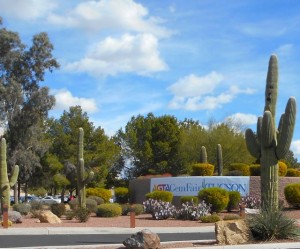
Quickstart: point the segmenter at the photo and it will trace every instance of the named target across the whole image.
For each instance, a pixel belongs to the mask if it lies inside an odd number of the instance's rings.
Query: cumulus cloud
[[[245,89],[241,89],[236,86],[231,86],[227,91],[217,94],[215,92],[217,88],[223,80],[223,76],[215,72],[212,72],[207,75],[199,77],[193,74],[187,76],[180,79],[175,83],[168,88],[168,89],[174,96],[169,104],[169,108],[174,109],[183,109],[192,111],[201,110],[213,110],[221,107],[225,104],[231,102],[235,96],[241,93],[250,94],[255,91],[249,88]]]
[[[53,109],[63,110],[67,110],[72,106],[81,106],[82,110],[87,112],[90,113],[94,113],[98,111],[96,103],[94,99],[84,98],[74,97],[71,92],[66,89],[60,89],[58,90],[53,90],[52,93],[55,97],[56,101],[55,108]]]
[[[251,114],[240,113],[236,113],[232,115],[231,115],[226,118],[226,120],[230,120],[235,122],[240,123],[244,125],[253,125],[257,123],[258,116]]]
[[[292,44],[286,44],[282,45],[278,48],[276,50],[276,54],[278,54],[278,56],[286,56],[291,54],[293,50],[294,45]]]
[[[65,65],[65,69],[69,71],[86,72],[97,77],[101,76],[114,75],[118,73],[128,73],[132,72],[140,74],[148,74],[154,72],[165,70],[167,69],[167,65],[165,63],[160,57],[157,47],[157,38],[151,34],[145,34],[133,35],[125,34],[119,39],[108,37],[104,40],[92,46],[83,59]]]
[[[13,0],[15,1],[0,0],[0,8],[3,15],[13,16],[15,18],[23,20],[33,20],[44,17],[57,7],[57,4],[55,0],[47,1],[49,0]]]
[[[93,32],[101,30],[121,30],[127,32],[142,32],[151,33],[159,37],[166,37],[171,36],[172,32],[161,26],[162,20],[156,17],[149,16],[148,10],[142,5],[132,0],[94,0],[90,1],[85,1],[81,2],[73,9],[63,15],[53,14],[49,15],[48,21],[52,23],[60,26],[80,28],[80,29],[93,31]]]

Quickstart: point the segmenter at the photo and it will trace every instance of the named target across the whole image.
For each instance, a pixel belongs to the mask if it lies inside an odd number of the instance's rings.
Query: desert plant
[[[131,206],[130,210],[134,211],[137,216],[144,213],[144,206],[141,204],[137,204],[139,203],[135,204],[131,205]]]
[[[211,214],[213,215],[208,215],[200,217],[200,221],[204,223],[213,223],[217,222],[221,220],[220,216],[219,216],[216,214]]]
[[[74,216],[76,215],[74,210],[66,210],[65,215],[65,216],[67,220],[71,220],[76,217]]]
[[[205,146],[202,146],[201,148],[201,152],[200,163],[202,163],[206,164],[208,162],[207,159],[207,152]]]
[[[231,163],[229,166],[229,171],[233,171],[237,170],[243,173],[241,174],[244,176],[250,176],[250,172],[249,165],[248,165],[244,163]]]
[[[117,203],[122,204],[127,203],[129,198],[129,192],[128,188],[124,187],[116,187],[114,190],[116,201]]]
[[[152,199],[159,200],[166,202],[172,202],[173,198],[173,193],[168,191],[163,191],[157,190],[159,191],[153,191],[151,192],[146,194],[146,198],[148,199]]]
[[[30,213],[31,209],[31,205],[26,203],[21,203],[17,204],[14,204],[13,206],[13,210],[18,212],[22,214],[20,215],[26,215]]]
[[[241,199],[240,204],[244,204],[246,208],[255,209],[259,209],[261,205],[261,199],[257,197],[253,196],[250,196],[249,195],[241,197]]]
[[[111,191],[107,189],[103,188],[95,187],[97,188],[87,188],[86,191],[87,197],[92,196],[97,196],[103,199],[105,203],[109,202],[110,198],[111,200],[112,195]]]
[[[96,201],[93,199],[87,198],[86,201],[86,207],[91,213],[95,213],[97,210],[97,206],[98,206]]]
[[[287,166],[284,162],[280,161],[278,163],[278,172],[279,176],[283,176],[282,177],[286,176],[287,172]]]
[[[188,202],[182,203],[181,207],[178,210],[177,208],[175,216],[177,219],[188,220],[199,220],[200,217],[205,216],[209,214],[211,210],[210,211],[210,206],[208,205],[203,201],[201,203],[197,204],[192,202]]]
[[[181,196],[180,199],[181,204],[188,202],[193,202],[194,204],[198,204],[199,201],[197,196]]]
[[[150,199],[149,199],[144,202],[143,202],[145,213],[148,213],[152,215],[152,219],[153,218],[157,220],[167,219],[175,216],[176,210],[175,206],[170,203],[171,202],[165,202],[160,200]]]
[[[228,204],[229,200],[229,195],[228,191],[222,188],[217,187],[213,187],[211,188],[207,188],[200,190],[198,194],[199,200],[204,201],[209,204],[211,205],[211,211],[214,212],[220,212],[226,208]]]
[[[265,94],[265,105],[263,117],[258,117],[257,127],[257,131],[255,134],[251,129],[247,129],[245,134],[247,147],[251,155],[258,159],[261,165],[261,190],[262,206],[266,206],[274,211],[278,208],[279,197],[278,196],[278,160],[285,158],[289,150],[293,135],[296,117],[296,101],[294,98],[290,98],[286,106],[285,113],[281,116],[278,129],[276,129],[275,119],[278,85],[278,61],[276,55],[272,55],[270,59],[269,63]]]
[[[30,201],[31,210],[42,210],[43,209],[43,205],[40,201],[36,200],[35,200],[31,202]]]
[[[295,207],[300,207],[300,183],[293,183],[285,186],[284,191],[285,198],[287,202],[291,205]]]
[[[241,200],[241,196],[240,192],[236,191],[231,191],[227,192],[229,193],[229,201],[227,206],[227,210],[230,211],[234,210],[234,209],[238,208],[238,205]]]
[[[263,241],[278,239],[289,239],[299,237],[300,234],[298,226],[296,225],[296,221],[285,216],[281,208],[275,209],[276,210],[264,206],[264,208],[260,210],[260,213],[253,215],[248,218],[248,225],[252,233],[254,238],[258,240],[265,240]]]
[[[75,215],[74,217],[81,222],[87,222],[90,216],[90,212],[87,208],[81,207],[78,208],[74,211]]]
[[[57,216],[58,217],[60,217],[65,214],[66,209],[64,203],[55,203],[53,204],[52,204],[50,208],[51,208],[51,212]]]
[[[249,166],[250,174],[252,176],[260,176],[261,172],[260,171],[260,164],[253,164]]]
[[[206,163],[194,163],[196,164],[192,164],[191,167],[192,172],[191,173],[192,176],[212,176],[214,172],[214,165]]]
[[[8,219],[13,223],[22,223],[22,216],[20,212],[16,211],[8,211]]]
[[[122,216],[124,216],[128,215],[128,214],[130,211],[131,205],[127,203],[123,204],[120,204],[122,211]]]
[[[69,201],[69,203],[68,203],[70,207],[72,210],[76,210],[78,208],[79,204],[78,200],[79,199],[75,198],[74,199]]]
[[[289,177],[300,177],[300,170],[299,169],[289,168],[288,167],[286,176]]]
[[[223,219],[224,221],[229,220],[236,220],[241,219],[241,216],[237,214],[228,214],[224,216]]]
[[[222,176],[223,174],[223,160],[222,151],[222,147],[219,143],[217,146],[217,170],[218,176]]]
[[[104,201],[101,197],[97,196],[88,196],[87,199],[91,199],[95,201],[96,201],[97,205],[103,204],[104,202]]]
[[[106,204],[102,204],[97,207],[96,216],[101,217],[116,217],[122,215],[122,209],[120,205],[116,203],[104,203]]]

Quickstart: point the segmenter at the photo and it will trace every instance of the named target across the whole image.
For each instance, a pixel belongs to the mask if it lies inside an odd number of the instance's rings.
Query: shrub
[[[250,172],[249,165],[242,163],[232,163],[231,165],[230,163],[229,170],[229,171],[233,171],[237,170],[243,173],[241,174],[244,176],[250,176]]]
[[[13,206],[13,210],[18,212],[22,215],[28,215],[26,214],[30,213],[31,209],[31,205],[26,203],[21,203],[17,204],[14,204]]]
[[[105,202],[109,202],[110,198],[111,200],[112,195],[111,191],[107,189],[101,188],[88,188],[87,187],[86,192],[87,197],[92,196],[96,196],[101,197],[104,201]]]
[[[75,215],[74,214],[75,219],[79,220],[81,222],[87,222],[90,216],[90,212],[87,208],[81,207],[82,208],[78,208],[74,211]]]
[[[101,197],[95,196],[88,196],[87,199],[91,199],[96,201],[97,205],[103,204],[104,202],[104,201]]]
[[[127,203],[129,198],[129,192],[128,188],[124,187],[118,187],[114,189],[115,196],[116,200],[117,203],[122,204]]]
[[[20,212],[16,211],[8,211],[8,217],[9,221],[11,221],[13,223],[22,223],[22,216]]]
[[[257,197],[254,196],[250,196],[249,195],[241,197],[241,199],[240,204],[244,204],[246,208],[255,209],[259,209],[261,205],[261,199]]]
[[[127,204],[120,204],[122,211],[122,216],[126,216],[130,211],[130,204],[126,203]]]
[[[97,202],[93,199],[87,198],[86,201],[86,207],[91,213],[95,213],[97,210]]]
[[[65,213],[66,218],[67,220],[71,220],[76,216],[75,211],[71,210],[67,210]]]
[[[137,214],[137,216],[143,213],[144,213],[144,206],[141,204],[133,204],[131,207],[135,213],[136,216]]]
[[[99,217],[116,217],[121,215],[122,213],[122,209],[120,205],[116,203],[106,203],[104,204],[100,204],[97,208],[96,215]]]
[[[188,202],[193,202],[194,204],[198,204],[199,201],[197,196],[184,196],[180,197],[180,200],[181,204]]]
[[[30,201],[31,210],[42,210],[43,208],[43,204],[39,201],[32,201],[31,203]]]
[[[237,214],[227,214],[229,215],[225,215],[223,218],[224,222],[226,220],[234,220],[241,219],[241,217]]]
[[[177,210],[176,211],[176,217],[177,219],[188,220],[199,220],[200,217],[205,216],[209,214],[211,210],[210,211],[210,206],[208,205],[203,201],[199,204],[196,204],[192,202],[188,202],[182,203],[181,208]]]
[[[238,205],[241,199],[241,195],[240,192],[236,191],[231,191],[227,192],[229,193],[229,201],[227,206],[227,210],[230,211],[234,210],[234,209],[238,208]]]
[[[166,202],[159,200],[151,199],[149,199],[143,203],[145,212],[151,214],[154,219],[158,220],[167,219],[175,216],[176,210],[175,206],[173,206],[170,202]]]
[[[230,170],[232,171],[227,171],[229,172],[225,175],[230,176],[243,176],[243,172],[239,170]]]
[[[300,183],[293,183],[285,186],[284,191],[285,198],[287,202],[291,205],[295,207],[299,207],[300,205]]]
[[[288,168],[287,171],[287,172],[286,176],[291,177],[300,177],[300,170],[292,168]]]
[[[254,164],[249,166],[250,174],[252,176],[260,176],[261,173],[260,164]]]
[[[70,207],[72,210],[76,210],[78,207],[78,203],[79,203],[77,198],[73,198],[75,199],[69,201],[69,203],[68,203]]]
[[[66,210],[64,203],[55,203],[51,205],[51,212],[57,216],[60,217],[63,215],[64,215],[64,214]]]
[[[173,198],[173,193],[168,191],[161,191],[157,190],[159,191],[153,191],[149,193],[146,194],[146,198],[148,199],[152,199],[159,200],[166,202],[172,202]]]
[[[200,190],[198,194],[199,200],[204,201],[209,204],[211,205],[211,211],[214,212],[219,212],[223,210],[227,207],[229,200],[229,195],[228,191],[222,188],[214,187],[210,188],[208,188]]]
[[[201,222],[206,223],[214,223],[220,221],[221,219],[217,214],[213,214],[211,215],[207,215],[200,218]]]
[[[265,240],[282,239],[289,239],[294,238],[299,236],[299,229],[296,224],[296,221],[285,216],[281,209],[276,210],[272,210],[268,208],[264,209],[259,212],[261,213],[253,215],[248,218],[248,225],[252,233],[254,238],[258,240],[262,240],[267,241]]]
[[[214,165],[206,163],[196,163],[191,165],[192,170],[191,175],[194,176],[212,176],[214,172]]]
[[[278,166],[278,175],[283,177],[284,176],[287,174],[287,166],[284,162],[280,161],[278,163],[279,168]]]

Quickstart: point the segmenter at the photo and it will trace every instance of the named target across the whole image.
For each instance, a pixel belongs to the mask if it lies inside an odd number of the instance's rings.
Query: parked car
[[[40,200],[41,203],[44,204],[50,204],[57,203],[61,203],[61,199],[60,199],[56,197],[51,196],[47,196],[41,199]]]

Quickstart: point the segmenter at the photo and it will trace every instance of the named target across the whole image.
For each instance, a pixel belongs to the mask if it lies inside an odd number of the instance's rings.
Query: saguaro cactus
[[[201,158],[200,162],[203,163],[207,163],[207,152],[205,146],[202,146],[201,149]]]
[[[278,130],[276,130],[275,119],[278,84],[278,63],[276,55],[272,55],[270,58],[266,83],[265,98],[265,105],[263,117],[258,118],[256,135],[251,129],[247,129],[245,134],[247,147],[252,156],[260,160],[261,168],[261,188],[262,208],[269,208],[276,211],[278,208],[278,160],[283,159],[289,150],[292,139],[295,124],[296,114],[296,102],[293,97],[289,98],[285,109],[285,113],[282,115],[279,123]]]
[[[1,201],[1,210],[3,210],[3,205],[7,205],[8,209],[10,205],[10,188],[14,186],[16,184],[19,172],[19,167],[20,166],[16,165],[14,167],[9,181],[8,176],[7,170],[6,153],[6,142],[5,138],[1,138],[1,149],[0,158],[1,156],[0,163],[0,183],[1,189],[0,193]]]
[[[217,164],[218,176],[222,176],[223,172],[223,161],[222,152],[222,148],[220,144],[218,144],[217,147]]]
[[[83,143],[84,133],[83,128],[79,128],[78,143],[78,154],[77,173],[77,181],[78,195],[79,207],[81,207],[85,208],[86,206],[86,196],[85,185],[93,178],[94,174],[92,171],[85,177],[84,163],[83,154]]]

